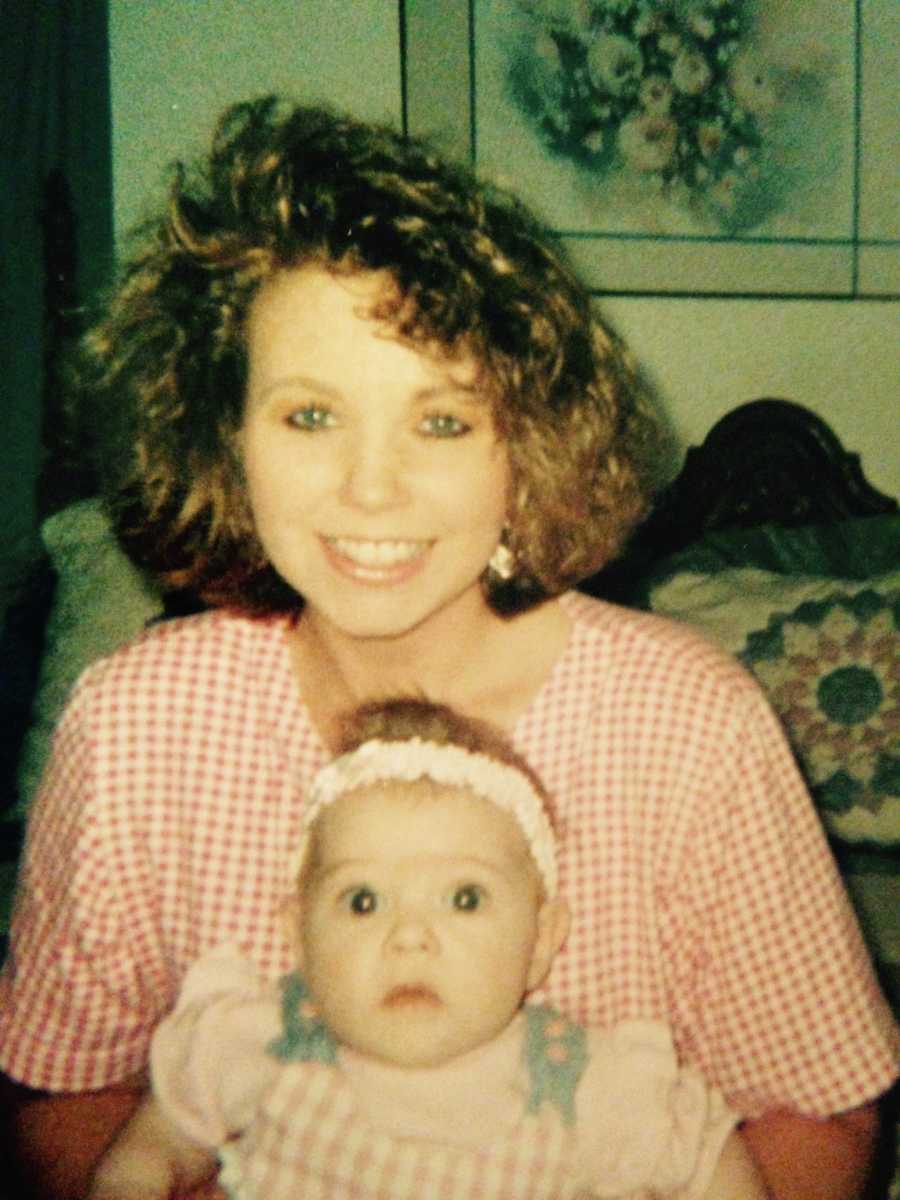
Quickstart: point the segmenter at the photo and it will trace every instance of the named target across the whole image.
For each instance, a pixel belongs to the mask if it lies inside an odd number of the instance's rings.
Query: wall
[[[661,299],[609,298],[601,308],[634,349],[681,447],[699,442],[717,418],[742,401],[765,396],[789,398],[805,405],[826,419],[847,449],[860,454],[868,481],[887,494],[900,496],[900,396],[900,333],[897,303],[867,301]]]
[[[115,211],[117,237],[139,216],[143,195],[159,188],[167,162],[201,145],[215,114],[231,99],[276,87],[304,96],[325,98],[364,116],[400,119],[399,24],[392,0],[218,0],[111,0],[111,38]],[[641,360],[681,447],[699,440],[716,418],[740,401],[764,395],[791,397],[825,416],[847,447],[859,453],[872,484],[892,494],[900,494],[897,426],[900,349],[896,304],[877,302],[655,299],[634,297],[609,299],[603,307]]]
[[[170,162],[204,149],[215,118],[228,103],[270,91],[281,91],[299,99],[324,100],[368,118],[400,121],[400,69],[398,13],[391,0],[165,0],[110,0],[110,53],[113,126],[114,210],[117,242],[140,217],[148,196],[158,200]]]

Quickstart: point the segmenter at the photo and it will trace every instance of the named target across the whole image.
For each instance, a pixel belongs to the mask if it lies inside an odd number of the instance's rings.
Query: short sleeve
[[[155,1031],[151,1049],[151,1076],[154,1095],[166,1114],[184,1135],[212,1149],[245,1129],[253,1119],[260,1097],[278,1074],[278,1061],[264,1050],[279,1031],[279,1001],[274,987],[261,982],[252,967],[230,947],[222,947],[205,955],[188,970],[176,1008]],[[227,1069],[223,1069],[223,1060],[227,1055]]]
[[[91,734],[88,698],[90,685],[83,680],[76,690],[55,737],[52,758],[32,810],[12,927],[11,948],[0,982],[0,1059],[7,1073],[31,1086],[53,1090],[85,1090],[104,1086],[144,1069],[151,1029],[168,1006],[168,972],[153,934],[154,902],[146,861],[122,848],[130,841],[118,813],[105,806],[97,784],[97,748]]]
[[[719,1086],[743,1115],[754,1115],[777,1102],[820,1117],[856,1106],[887,1088],[896,1074],[898,1031],[879,989],[854,916],[810,798],[789,755],[779,724],[761,694],[750,683],[743,694],[744,711],[710,769],[704,804],[697,805],[678,876],[669,876],[660,893],[673,1012],[681,1037],[679,1052]]]
[[[717,1090],[708,1087],[695,1070],[679,1068],[670,1034],[660,1022],[639,1020],[622,1022],[607,1033],[589,1033],[589,1060],[576,1091],[576,1118],[579,1182],[600,1199],[647,1191],[674,1200],[691,1200],[705,1193],[725,1141],[734,1128],[737,1119]]]
[[[103,1087],[146,1067],[151,1031],[173,1005],[188,966],[224,941],[235,941],[268,979],[289,971],[294,959],[281,915],[303,806],[303,784],[321,763],[323,749],[299,704],[281,617],[254,619],[220,609],[201,614],[160,623],[89,667],[77,685],[55,738],[51,762],[32,809],[21,888],[7,962],[0,978],[0,1062],[11,1075],[32,1087],[73,1091]]]

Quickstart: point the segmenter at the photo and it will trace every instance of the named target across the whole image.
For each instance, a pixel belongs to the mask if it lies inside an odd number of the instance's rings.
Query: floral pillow
[[[699,627],[744,661],[760,681],[782,719],[830,836],[842,842],[900,848],[900,570],[865,581],[786,576],[751,568],[736,568],[711,575],[683,572],[651,591],[651,608]]]

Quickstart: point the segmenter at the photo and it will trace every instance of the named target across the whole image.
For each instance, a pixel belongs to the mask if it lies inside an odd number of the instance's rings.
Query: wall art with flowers
[[[860,243],[867,240],[896,263],[897,221],[884,215],[892,206],[887,144],[896,106],[896,76],[882,50],[900,13],[896,0],[467,0],[471,49],[471,150],[477,165],[523,193],[556,231],[569,239],[576,257],[602,289],[846,293],[859,285]],[[862,39],[868,27],[882,49],[869,55]],[[860,152],[867,147],[874,158],[867,171]],[[448,20],[453,3],[442,7],[441,22]]]

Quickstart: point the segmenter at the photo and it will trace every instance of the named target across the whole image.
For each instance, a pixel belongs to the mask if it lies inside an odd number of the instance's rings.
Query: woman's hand
[[[185,1137],[169,1119],[152,1096],[148,1096],[142,1102],[98,1164],[87,1200],[170,1200],[177,1196],[188,1196],[198,1200],[217,1195],[214,1183],[217,1159],[210,1150]]]

